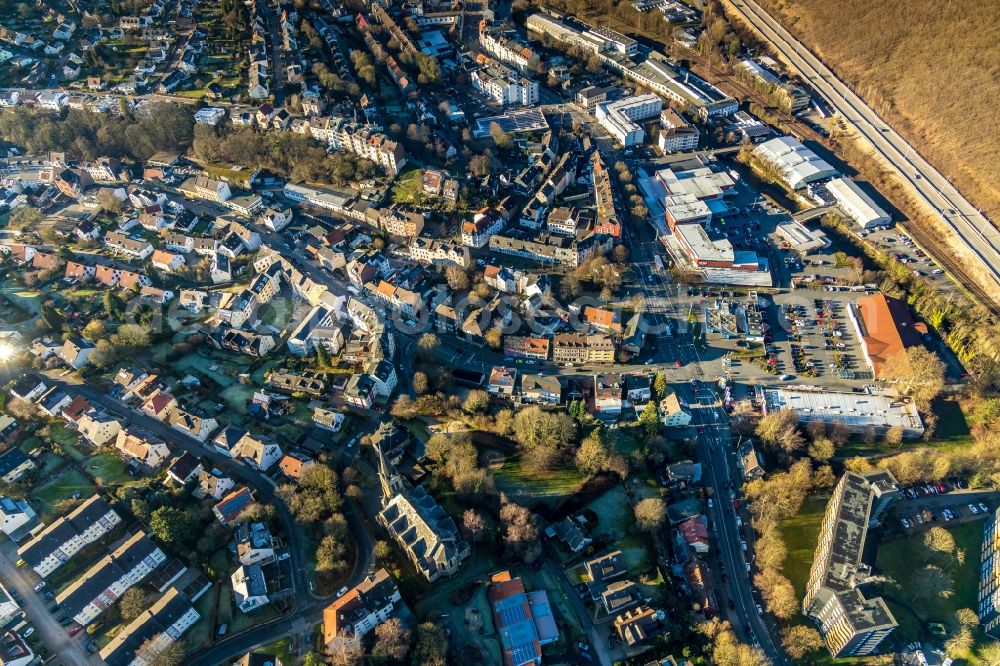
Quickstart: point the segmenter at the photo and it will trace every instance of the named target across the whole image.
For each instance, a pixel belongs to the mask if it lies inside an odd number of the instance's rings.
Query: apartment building
[[[539,86],[538,82],[523,76],[517,71],[483,55],[478,55],[476,61],[479,67],[472,72],[470,76],[472,86],[499,104],[504,105],[512,105],[533,106],[539,102]]]
[[[662,98],[654,94],[649,93],[641,95],[628,97],[615,101],[598,104],[596,108],[596,117],[603,127],[621,144],[626,147],[641,144],[646,134],[638,122],[659,116],[663,106]]]
[[[1000,640],[1000,509],[996,509],[985,521],[980,561],[981,561],[978,601],[978,612],[981,625],[984,631],[995,640]]]
[[[146,666],[154,661],[156,656],[171,643],[180,639],[183,634],[200,619],[200,615],[194,607],[190,599],[172,586],[147,609],[118,632],[114,637],[99,653],[102,660],[108,666]]]
[[[539,61],[539,57],[532,49],[519,39],[515,31],[491,25],[484,19],[479,25],[479,44],[484,51],[501,62],[515,67],[522,72],[532,71]]]
[[[395,582],[385,569],[379,569],[356,586],[341,596],[324,609],[323,619],[324,637],[324,645],[329,649],[336,640],[343,638],[358,639],[372,631],[376,626],[389,619],[401,603],[401,595]]]
[[[55,597],[64,614],[82,626],[86,626],[112,605],[130,588],[141,583],[160,566],[166,562],[167,557],[151,538],[142,530],[127,538],[113,550],[102,558],[70,585]]]
[[[672,109],[667,108],[660,113],[660,123],[661,127],[657,141],[658,148],[664,153],[668,153],[697,150],[700,139],[700,132],[696,126],[687,122],[682,116]]]
[[[86,500],[78,507],[65,516],[54,521],[27,543],[18,549],[19,560],[24,562],[26,567],[33,569],[40,577],[45,578],[80,551],[83,547],[98,540],[122,522],[121,518],[104,499],[96,494]]]
[[[816,622],[830,652],[835,658],[875,654],[880,642],[896,628],[897,622],[882,597],[867,598],[859,587],[872,579],[871,565],[864,561],[868,528],[878,523],[881,517],[900,493],[897,483],[888,470],[861,474],[848,472],[843,475],[834,490],[821,525],[816,551],[803,603],[803,613]]]

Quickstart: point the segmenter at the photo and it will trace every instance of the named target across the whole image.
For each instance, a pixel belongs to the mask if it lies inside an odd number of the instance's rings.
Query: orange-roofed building
[[[859,338],[865,359],[875,378],[883,378],[886,361],[903,352],[908,348],[922,345],[928,330],[926,323],[914,321],[906,302],[880,293],[859,298],[857,302],[848,306],[849,316]]]
[[[583,318],[586,323],[604,332],[611,333],[621,333],[622,329],[620,321],[620,312],[616,310],[607,310],[590,306],[584,308]]]
[[[315,466],[316,462],[312,459],[301,454],[291,453],[286,453],[281,459],[278,464],[281,471],[285,476],[297,482],[301,480],[304,472],[311,467]]]
[[[64,418],[74,423],[78,421],[81,416],[91,410],[91,406],[87,400],[81,395],[77,395],[72,401],[63,408],[61,413]]]
[[[381,569],[365,579],[358,585],[345,593],[324,609],[323,622],[323,644],[329,649],[336,640],[357,640],[371,631],[378,625],[389,619],[401,604],[401,597],[397,585],[385,569]]]
[[[527,592],[520,578],[512,578],[508,570],[492,575],[487,596],[494,614],[495,624],[500,640],[505,666],[525,666],[529,664],[542,664],[542,646],[559,640],[558,630],[546,592],[542,590]]]

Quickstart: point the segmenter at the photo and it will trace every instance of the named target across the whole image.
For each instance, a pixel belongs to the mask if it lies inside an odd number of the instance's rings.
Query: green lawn
[[[275,656],[282,665],[287,664],[291,665],[296,663],[295,655],[292,652],[292,645],[291,638],[285,638],[261,647],[253,651]]]
[[[803,598],[817,542],[821,522],[829,497],[812,496],[806,500],[799,514],[781,522],[782,534],[788,550],[782,572],[793,584],[799,599]]]
[[[543,501],[555,505],[574,494],[584,481],[583,475],[572,465],[564,465],[545,472],[534,471],[524,465],[518,456],[509,456],[501,468],[494,472],[497,486],[514,499]]]
[[[891,597],[888,603],[900,626],[897,631],[902,642],[931,638],[923,634],[928,622],[938,622],[954,626],[954,612],[961,608],[977,609],[979,566],[979,552],[982,540],[983,525],[981,520],[953,527],[950,531],[955,540],[957,547],[966,553],[963,564],[953,563],[946,567],[954,578],[954,594],[947,598],[938,597],[910,604],[905,591],[920,573],[922,566],[921,555],[925,552],[920,535],[883,542],[879,548],[877,562],[880,572],[892,579],[896,583],[884,587],[884,594]]]
[[[47,483],[33,489],[29,494],[28,499],[44,521],[48,521],[57,516],[65,513],[76,503],[72,498],[74,494],[79,494],[81,498],[86,498],[93,494],[96,489],[93,483],[77,469],[70,468]]]
[[[632,522],[632,509],[627,495],[621,486],[616,486],[589,503],[586,508],[595,512],[598,516],[598,524],[591,527],[590,531],[595,538],[612,542],[621,539],[627,534]]]
[[[78,462],[85,460],[86,456],[78,450],[75,446],[78,440],[78,434],[69,430],[63,423],[54,423],[49,426],[49,435],[53,441],[57,444],[64,454]]]
[[[100,486],[105,487],[116,485],[128,485],[135,480],[125,472],[126,464],[119,456],[113,453],[100,453],[92,456],[85,464],[88,471]]]
[[[393,185],[391,191],[391,197],[393,202],[422,206],[426,206],[434,202],[434,198],[424,194],[422,190],[422,182],[423,168],[415,167],[399,175]]]

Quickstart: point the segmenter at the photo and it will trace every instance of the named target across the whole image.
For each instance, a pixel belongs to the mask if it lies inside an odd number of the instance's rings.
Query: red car
[[[675,362],[675,367],[682,367],[682,363],[681,363],[680,359],[676,359]]]
[[[75,625],[71,627],[70,627],[68,631],[70,636],[74,636],[83,628],[79,625]]]

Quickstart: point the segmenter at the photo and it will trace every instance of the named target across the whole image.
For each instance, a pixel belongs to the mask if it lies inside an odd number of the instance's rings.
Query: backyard
[[[28,498],[43,520],[47,522],[58,516],[67,513],[78,501],[73,497],[86,498],[93,494],[96,489],[93,483],[80,471],[74,468],[69,468],[46,483],[35,487],[29,494]]]

